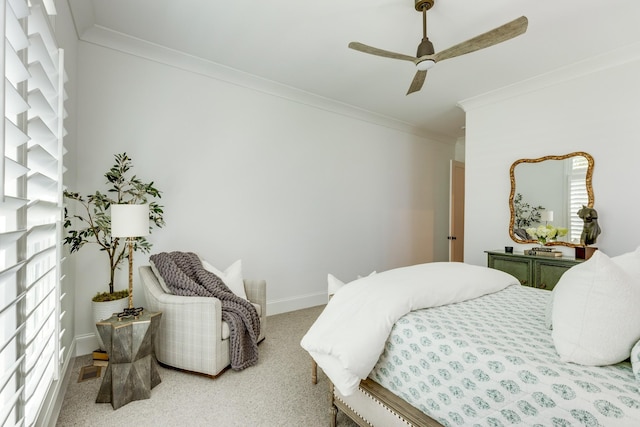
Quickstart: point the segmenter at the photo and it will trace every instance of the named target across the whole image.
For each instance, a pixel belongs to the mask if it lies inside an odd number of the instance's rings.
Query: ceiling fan
[[[426,12],[433,7],[435,0],[415,0],[415,9],[423,14],[423,38],[417,49],[417,53],[415,57],[372,47],[358,42],[349,43],[349,48],[366,53],[389,58],[403,60],[412,62],[416,65],[417,71],[406,95],[421,90],[425,80],[427,71],[440,61],[469,53],[495,45],[525,33],[528,25],[527,17],[523,16],[501,26],[439,52],[435,53],[433,45],[429,40],[426,33]]]

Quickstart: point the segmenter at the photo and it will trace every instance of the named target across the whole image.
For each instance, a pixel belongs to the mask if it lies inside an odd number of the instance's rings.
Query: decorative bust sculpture
[[[576,214],[582,219],[584,223],[583,228],[580,239],[581,245],[584,246],[590,245],[596,243],[597,237],[601,233],[601,229],[598,223],[598,214],[596,210],[592,208],[583,205],[581,209]]]

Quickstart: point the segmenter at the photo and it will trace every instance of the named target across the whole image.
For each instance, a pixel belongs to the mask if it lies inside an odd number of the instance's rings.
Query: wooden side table
[[[132,401],[150,398],[151,389],[161,382],[157,367],[158,363],[155,356],[154,341],[162,313],[145,311],[136,319],[132,318],[119,320],[116,315],[95,324],[102,339],[109,357],[109,363],[95,403],[111,403],[114,410]]]

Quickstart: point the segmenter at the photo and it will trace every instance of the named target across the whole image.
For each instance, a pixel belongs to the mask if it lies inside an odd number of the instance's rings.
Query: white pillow
[[[618,363],[628,358],[632,347],[640,338],[640,284],[636,282],[601,251],[596,251],[590,259],[570,269],[563,274],[555,288],[553,297],[552,318],[553,327],[552,336],[556,349],[562,361],[591,366],[600,366]]]
[[[238,260],[232,264],[223,272],[220,271],[208,262],[201,258],[202,266],[208,271],[213,273],[220,278],[231,291],[238,296],[244,299],[248,299],[245,290],[241,267],[241,260]]]
[[[634,281],[640,284],[640,246],[633,252],[625,253],[625,254],[610,258],[615,264],[622,268],[622,270],[629,274]],[[545,325],[548,329],[552,329],[552,308],[554,295],[552,290],[546,309],[545,316]]]
[[[640,245],[635,251],[626,253],[615,257],[611,257],[611,260],[629,275],[638,283],[640,283]]]
[[[341,287],[345,285],[345,283],[338,279],[334,276],[332,274],[328,274],[327,278],[328,286],[328,296],[330,297],[334,295]],[[368,277],[376,274],[376,271],[371,272],[368,276],[364,276],[365,277]],[[357,279],[362,279],[364,277],[363,276],[357,275]]]
[[[372,271],[369,275],[365,276],[358,275],[357,278],[358,279],[363,279],[361,278],[372,276],[376,274],[377,273],[376,271]]]
[[[632,349],[631,354],[631,363],[633,372],[635,376],[636,380],[640,381],[640,341],[638,341],[634,346]]]
[[[334,295],[343,285],[344,287],[344,282],[341,281],[331,274],[328,274],[327,278],[328,286],[328,296],[330,297]]]
[[[172,293],[165,281],[158,270],[154,262],[150,259],[149,261],[152,271],[156,277],[160,285],[164,292],[168,294],[172,294]]]

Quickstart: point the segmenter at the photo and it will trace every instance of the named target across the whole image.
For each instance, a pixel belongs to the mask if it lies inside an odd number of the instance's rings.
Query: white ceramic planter
[[[93,325],[96,336],[101,350],[106,351],[104,344],[97,330],[96,323],[102,320],[108,319],[110,317],[115,313],[122,312],[125,307],[128,307],[128,298],[126,297],[121,299],[112,301],[98,302],[92,301],[92,309],[94,325]]]

